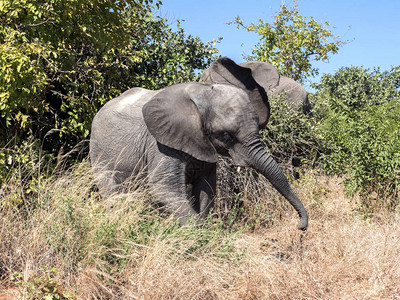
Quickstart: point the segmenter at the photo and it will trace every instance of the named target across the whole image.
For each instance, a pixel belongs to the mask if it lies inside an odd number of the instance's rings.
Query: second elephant
[[[278,96],[282,97],[294,110],[301,110],[306,114],[310,113],[312,108],[308,98],[308,94],[301,84],[290,78],[280,75],[277,70],[273,65],[266,62],[256,61],[251,61],[249,62],[241,63],[240,66],[251,70],[252,76],[260,86],[264,88],[269,98],[272,98]],[[213,83],[219,82],[220,79],[207,69],[202,74],[200,79],[202,82]]]

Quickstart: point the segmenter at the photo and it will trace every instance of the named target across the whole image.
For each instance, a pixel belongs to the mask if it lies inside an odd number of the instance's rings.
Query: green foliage
[[[314,86],[318,91],[314,100],[314,110],[321,122],[317,132],[325,140],[322,159],[325,170],[332,174],[346,174],[345,186],[351,195],[358,191],[363,198],[363,209],[372,210],[378,206],[393,207],[399,204],[400,180],[400,97],[400,67],[393,68],[389,71],[381,73],[377,70],[370,71],[363,68],[353,67],[349,68],[342,68],[333,75],[324,75],[320,84]]]
[[[371,71],[362,67],[348,67],[346,68],[342,68],[333,75],[328,74],[324,74],[319,84],[314,84],[314,87],[320,91],[327,92],[329,97],[341,99],[346,107],[356,109],[365,108],[366,106],[377,105],[390,101],[396,98],[400,97],[400,67],[393,67],[390,71],[380,72],[379,68]]]
[[[140,63],[135,64],[132,74],[136,78],[137,84],[135,85],[151,89],[159,89],[173,84],[192,81],[196,81],[198,76],[197,71],[207,68],[215,58],[215,54],[219,51],[210,44],[204,44],[198,37],[186,36],[184,30],[178,21],[176,32],[167,26],[167,20],[163,19],[153,19],[154,24],[150,27],[146,24],[146,29],[151,31],[146,41],[140,41],[140,48],[145,49],[145,55]]]
[[[176,31],[172,30],[165,19],[154,17],[152,13],[154,3],[158,7],[160,2],[149,0],[104,1],[58,0],[36,1],[30,0],[0,1],[0,148],[5,148],[0,157],[2,161],[15,161],[21,159],[14,153],[26,140],[32,139],[40,145],[39,149],[61,155],[73,149],[78,143],[89,136],[90,124],[95,114],[104,103],[131,87],[140,86],[153,89],[183,81],[195,80],[197,76],[195,69],[207,68],[217,50],[210,45],[205,44],[196,37],[187,36],[179,25]]]
[[[57,272],[59,271],[55,268],[49,268],[45,266],[40,268],[43,275],[31,278],[29,281],[25,281],[22,274],[17,272],[10,277],[11,281],[18,286],[22,288],[22,294],[25,299],[43,299],[47,300],[70,299],[76,299],[76,296],[71,293],[59,291],[59,284],[56,279]]]
[[[312,61],[326,61],[329,54],[335,54],[345,42],[339,40],[339,37],[333,35],[327,21],[322,24],[317,22],[314,17],[307,18],[300,15],[299,10],[296,4],[289,8],[284,4],[282,4],[274,19],[273,23],[268,23],[260,19],[257,24],[244,25],[244,23],[239,16],[230,24],[237,24],[238,29],[243,28],[251,32],[255,32],[260,36],[260,41],[252,51],[252,55],[245,56],[246,60],[266,61],[276,66],[281,74],[300,82],[304,81],[305,77],[318,75],[318,69],[312,66]]]

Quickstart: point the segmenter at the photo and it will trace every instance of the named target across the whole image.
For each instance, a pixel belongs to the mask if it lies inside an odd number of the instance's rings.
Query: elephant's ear
[[[256,61],[241,63],[240,66],[251,69],[253,78],[255,79],[257,83],[263,87],[267,93],[274,88],[279,84],[280,76],[277,70],[273,65],[266,62]]]
[[[270,108],[266,92],[256,81],[253,77],[251,69],[244,67],[238,65],[230,59],[226,57],[222,57],[214,62],[202,77],[201,80],[208,82],[232,84],[246,91],[249,97],[251,102],[257,113],[259,118],[259,127],[264,128],[268,121],[270,113]]]
[[[194,157],[199,160],[214,163],[217,161],[217,152],[205,134],[203,128],[200,114],[197,107],[185,90],[185,85],[174,85],[161,91],[142,107],[142,111],[144,119],[148,129],[158,142],[167,146],[184,152]]]

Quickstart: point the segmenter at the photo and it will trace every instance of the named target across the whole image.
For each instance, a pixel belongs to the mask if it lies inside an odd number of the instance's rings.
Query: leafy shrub
[[[371,71],[362,67],[349,67],[345,68],[342,68],[332,75],[326,74],[323,76],[319,84],[314,84],[314,87],[320,92],[327,92],[327,97],[340,99],[345,107],[351,109],[351,108],[358,109],[368,106],[378,105],[395,99],[396,98],[400,97],[400,67],[394,67],[389,71],[380,72],[379,68]]]
[[[345,185],[350,195],[359,192],[363,199],[362,209],[369,211],[379,207],[394,207],[399,204],[400,178],[400,94],[400,67],[394,68],[389,72],[380,73],[378,69],[371,72],[362,68],[353,67],[340,69],[335,75],[324,75],[320,84],[316,86],[318,91],[314,99],[314,111],[321,122],[318,128],[318,134],[324,139],[322,159],[325,170],[331,174],[345,175]]]
[[[17,154],[22,145],[32,139],[39,145],[36,151],[45,151],[55,156],[68,153],[78,145],[82,148],[89,135],[91,122],[95,114],[104,103],[131,87],[159,88],[174,83],[196,79],[197,75],[195,70],[207,68],[217,50],[209,44],[205,44],[197,37],[187,36],[179,25],[176,31],[172,30],[165,19],[155,17],[152,13],[154,9],[152,5],[159,6],[159,1],[104,1],[92,0],[84,2],[76,0],[59,0],[43,1],[21,0],[15,1],[8,0],[0,2],[0,94],[0,149],[4,148],[11,151],[2,151],[0,161],[23,161]],[[10,164],[0,164],[0,175],[8,173]]]

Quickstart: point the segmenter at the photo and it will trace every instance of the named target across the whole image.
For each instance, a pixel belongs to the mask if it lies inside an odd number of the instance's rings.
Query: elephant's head
[[[255,79],[252,75],[252,69],[238,65],[227,57],[222,57],[213,63],[210,68],[203,72],[200,81],[211,84],[216,83],[230,84],[240,88],[245,91],[257,113],[259,118],[259,127],[260,129],[265,127],[268,121],[270,114],[270,107],[266,91]]]
[[[264,149],[260,140],[259,128],[267,122],[269,114],[269,108],[265,92],[255,81],[250,70],[239,66],[227,59],[221,59],[210,68],[210,77],[218,78],[221,83],[215,84],[190,83],[171,86],[161,91],[143,106],[143,116],[148,129],[158,142],[167,146],[184,152],[200,160],[212,163],[216,163],[218,154],[232,157],[236,165],[251,167],[264,175],[272,184],[293,206],[299,214],[301,222],[299,229],[306,230],[308,223],[308,217],[303,205],[291,188],[281,169],[275,161]],[[242,89],[230,84],[225,84],[234,81],[239,81],[242,85]]]

